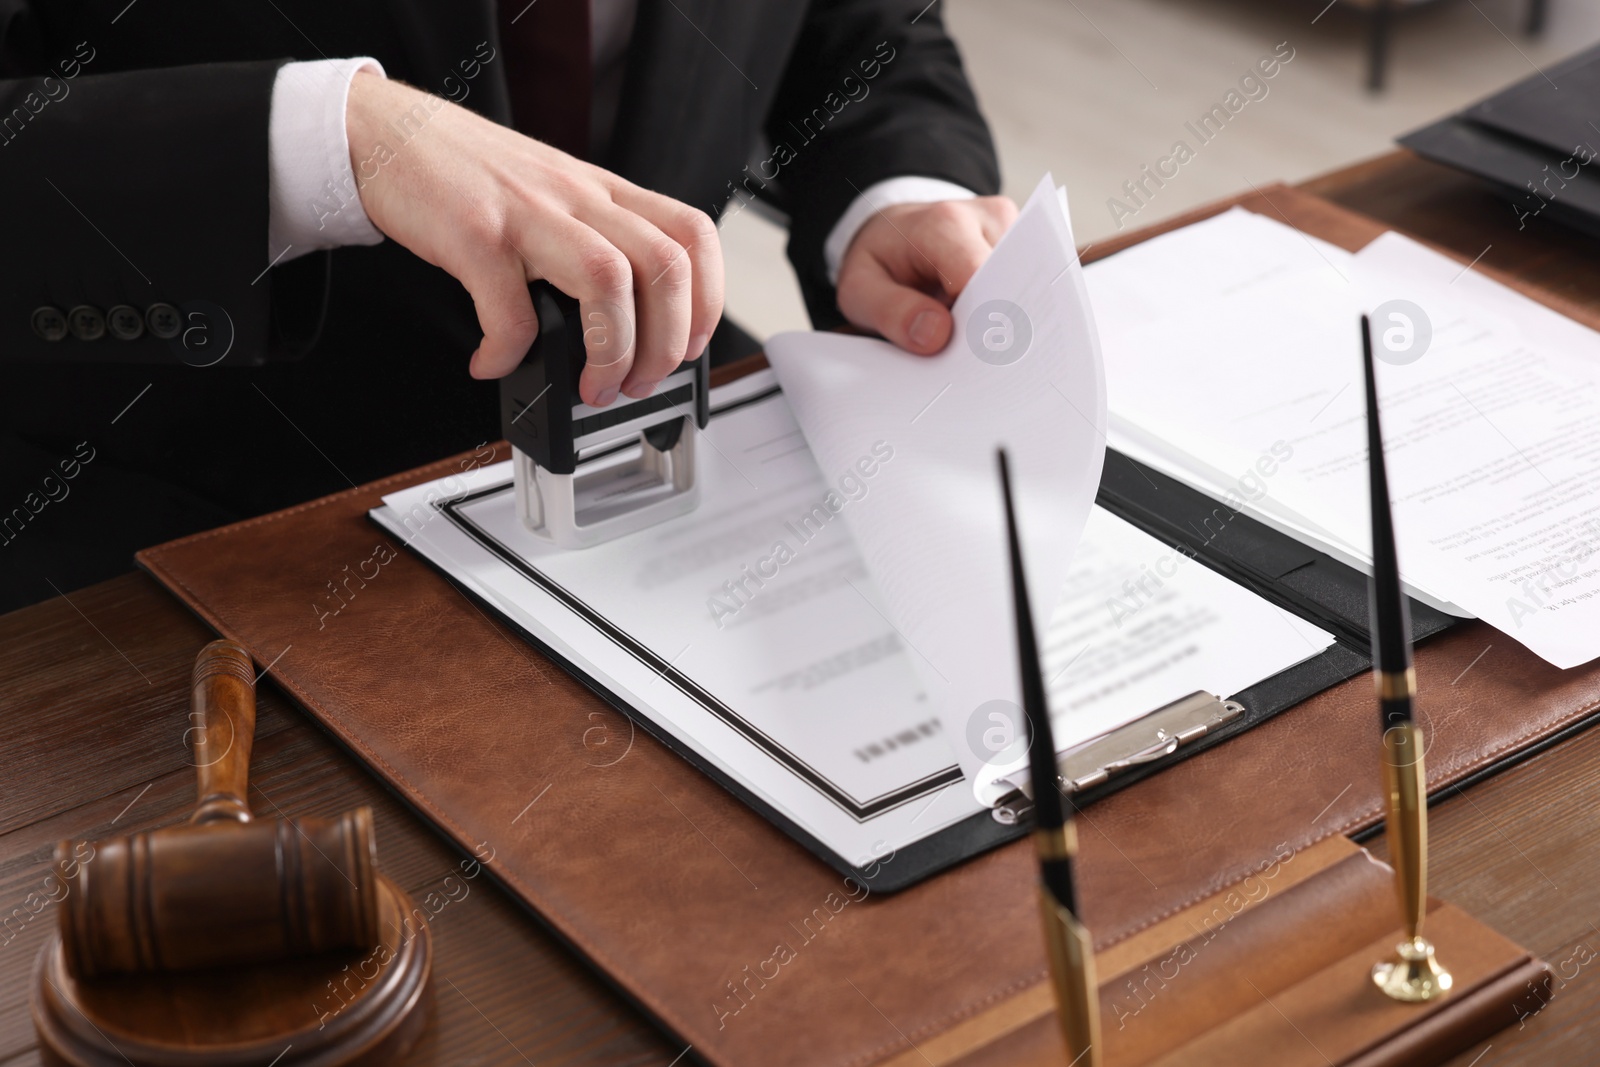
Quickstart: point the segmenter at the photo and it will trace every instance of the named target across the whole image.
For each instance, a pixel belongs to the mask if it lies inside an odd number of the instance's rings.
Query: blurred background
[[[1600,41],[1600,0],[1544,0],[1543,28],[1530,34],[1528,22],[1539,0],[1395,0],[1388,26],[1383,90],[1370,90],[1373,0],[935,0],[962,51],[968,71],[998,142],[1005,192],[1021,203],[1047,169],[1067,189],[1079,247],[1271,181],[1296,181],[1391,150],[1393,139]],[[809,325],[783,252],[785,233],[779,226],[750,210],[737,212],[721,229],[728,268],[727,312],[758,337]],[[1184,127],[1217,106],[1245,73],[1285,43],[1294,56],[1208,143],[1202,144]],[[1122,187],[1169,153],[1181,138],[1196,152],[1155,194],[1135,202]],[[1113,210],[1112,197],[1135,214]]]

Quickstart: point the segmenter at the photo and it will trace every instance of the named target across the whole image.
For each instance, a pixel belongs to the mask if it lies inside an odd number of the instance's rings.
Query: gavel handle
[[[251,817],[247,799],[248,772],[255,726],[255,675],[251,657],[242,647],[230,641],[220,640],[209,643],[198,655],[192,675],[192,702],[188,735],[198,771],[198,806],[192,820],[195,825],[221,821],[249,822]]]

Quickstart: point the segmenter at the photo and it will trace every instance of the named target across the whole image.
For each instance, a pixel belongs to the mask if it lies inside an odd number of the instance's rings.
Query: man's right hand
[[[473,298],[483,337],[469,364],[473,377],[496,378],[515,370],[538,333],[538,324],[526,284],[542,278],[579,300],[588,357],[579,392],[586,403],[605,407],[621,393],[644,397],[685,359],[700,356],[722,312],[724,277],[718,232],[708,215],[409,86],[363,71],[351,81],[345,118],[351,158],[364,210],[378,230],[462,282]]]

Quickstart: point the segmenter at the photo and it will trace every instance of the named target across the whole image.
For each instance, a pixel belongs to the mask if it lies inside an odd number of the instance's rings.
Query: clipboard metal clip
[[[1199,691],[1154,711],[1106,735],[1096,738],[1058,756],[1058,786],[1069,795],[1101,784],[1119,774],[1172,755],[1182,747],[1243,715],[1245,708],[1236,701],[1222,699],[1203,691]],[[1020,787],[1001,796],[990,810],[994,820],[1003,825],[1017,825],[1031,814],[1034,802]]]

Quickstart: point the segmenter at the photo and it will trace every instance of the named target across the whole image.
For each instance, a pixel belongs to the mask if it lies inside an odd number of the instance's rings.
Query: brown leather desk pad
[[[482,857],[510,891],[705,1061],[726,1065],[870,1064],[915,1051],[919,1043],[1046,978],[1027,842],[1011,843],[892,897],[867,896],[590,693],[371,524],[365,514],[387,492],[462,469],[468,455],[284,511],[145,550],[138,561],[220,633],[244,644],[284,690],[445,834]],[[1080,823],[1082,908],[1101,948],[1123,940],[1291,851],[1377,823],[1381,809],[1372,683],[1363,675],[1334,687],[1247,732],[1090,806]],[[1433,790],[1462,781],[1583,723],[1600,707],[1600,668],[1560,672],[1484,625],[1470,622],[1424,643],[1417,651],[1421,715],[1430,735],[1429,776]],[[1378,234],[1379,224],[1302,192],[1276,185],[1236,202],[1354,250]],[[1220,205],[1161,226],[1163,230],[1229,205]],[[1126,246],[1153,229],[1096,250]]]

